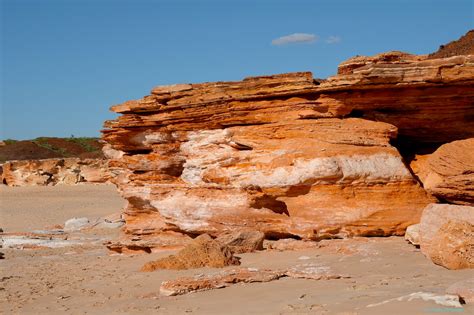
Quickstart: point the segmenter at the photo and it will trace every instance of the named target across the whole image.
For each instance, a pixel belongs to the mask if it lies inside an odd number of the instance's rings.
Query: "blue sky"
[[[355,55],[369,55],[390,50],[399,50],[420,54],[428,53],[438,49],[439,45],[458,38],[474,26],[474,0],[469,0],[337,1],[262,0],[244,1],[176,0],[172,1],[130,0],[1,0],[0,138],[26,139],[41,136],[98,136],[104,120],[116,117],[108,109],[111,105],[146,95],[153,86],[165,84],[225,80],[239,80],[247,76],[272,74],[295,71],[312,71],[315,77],[323,78],[335,73],[338,63]]]

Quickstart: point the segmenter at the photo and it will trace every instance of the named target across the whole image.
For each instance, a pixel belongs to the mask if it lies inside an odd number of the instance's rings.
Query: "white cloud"
[[[285,45],[295,43],[308,43],[315,42],[318,38],[318,36],[314,34],[300,33],[295,33],[289,35],[283,36],[276,39],[272,40],[272,45]]]
[[[330,36],[328,37],[330,38],[326,39],[326,43],[331,44],[335,44],[341,42],[341,38],[338,36]]]

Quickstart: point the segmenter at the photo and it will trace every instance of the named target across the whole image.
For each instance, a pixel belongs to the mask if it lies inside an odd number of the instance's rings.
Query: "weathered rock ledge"
[[[474,55],[435,59],[397,52],[390,52],[372,57],[356,57],[340,65],[339,74],[324,81],[316,81],[309,72],[249,78],[242,81],[171,85],[154,88],[150,95],[111,108],[122,116],[105,123],[103,138],[108,144],[104,149],[114,173],[119,174],[114,180],[124,198],[128,200],[124,239],[110,247],[118,251],[123,248],[152,250],[159,247],[175,247],[182,239],[169,236],[181,235],[184,243],[191,236],[206,233],[215,236],[227,231],[244,228],[262,231],[269,239],[292,238],[313,240],[360,235],[367,236],[402,235],[407,226],[419,222],[422,209],[436,200],[421,187],[392,143],[396,140],[413,145],[436,145],[474,136]]]
[[[90,159],[68,158],[51,158],[53,159],[29,160],[22,160],[8,161],[1,166],[2,171],[0,174],[0,182],[9,186],[32,186],[37,185],[41,186],[61,184],[98,183],[103,183],[109,181],[113,175],[109,173],[106,159]]]

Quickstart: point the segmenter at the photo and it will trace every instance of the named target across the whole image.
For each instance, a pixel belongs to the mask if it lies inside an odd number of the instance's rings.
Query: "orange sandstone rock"
[[[457,269],[474,268],[474,224],[464,221],[458,222],[448,221],[441,226],[438,232],[434,237],[431,242],[432,243],[429,250],[424,250],[435,264],[443,266],[449,269]]]
[[[425,189],[432,194],[442,199],[453,203],[470,205],[474,205],[474,138],[456,141],[442,145],[433,154],[416,157],[418,158],[410,164],[415,173],[422,182]]]
[[[206,276],[200,275],[193,277],[185,277],[163,282],[160,287],[160,294],[166,296],[173,296],[196,292],[218,289],[227,287],[237,283],[243,283],[266,282],[277,280],[284,275],[284,272],[264,269],[262,270],[250,268],[240,268],[236,269],[228,270],[215,274]]]
[[[440,265],[449,269],[453,269],[474,268],[474,207],[442,204],[431,204],[424,210],[419,227],[421,251],[436,264]]]
[[[407,141],[422,143],[440,143],[472,137],[474,133],[474,125],[472,115],[474,108],[474,55],[459,56],[437,59],[426,59],[426,56],[419,56],[398,52],[389,52],[370,57],[356,57],[340,64],[338,75],[329,78],[318,87],[323,92],[324,98],[321,104],[328,104],[330,112],[342,115],[353,115],[372,120],[383,121],[397,126],[401,137]]]
[[[166,296],[173,296],[202,291],[224,288],[237,283],[244,283],[267,282],[277,280],[283,277],[289,277],[301,279],[320,280],[326,280],[346,278],[351,278],[346,275],[341,275],[333,272],[330,267],[311,264],[293,266],[287,270],[277,270],[250,268],[238,268],[229,270],[225,270],[218,273],[207,275],[199,275],[192,277],[185,277],[163,282],[160,287],[160,294]]]
[[[221,234],[216,240],[217,241],[229,247],[233,253],[243,253],[252,252],[258,250],[263,250],[263,243],[265,235],[259,231],[249,230],[241,229],[243,230],[238,230]]]
[[[125,244],[129,248],[145,243],[151,249],[160,247],[159,237],[164,233],[203,234],[217,236],[227,231],[249,229],[262,231],[268,239],[293,238],[308,240],[317,240],[334,237],[403,235],[406,227],[418,223],[423,207],[437,200],[423,190],[406,167],[398,151],[391,144],[399,135],[401,140],[416,144],[440,143],[474,136],[474,125],[470,118],[474,110],[474,56],[460,56],[433,60],[396,51],[371,57],[358,57],[342,64],[338,75],[323,81],[314,80],[309,72],[249,78],[236,82],[218,82],[167,86],[154,88],[152,94],[111,108],[122,116],[106,123],[103,138],[108,144],[103,150],[111,160],[109,165],[115,176],[114,181],[128,204],[125,210]]]

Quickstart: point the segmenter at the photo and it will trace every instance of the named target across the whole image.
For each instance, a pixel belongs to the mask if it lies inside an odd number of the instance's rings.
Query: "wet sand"
[[[310,263],[331,267],[336,272],[350,275],[350,279],[312,280],[284,278],[269,283],[238,284],[227,288],[172,297],[159,296],[159,289],[161,281],[204,273],[214,273],[216,269],[207,268],[182,271],[159,270],[148,274],[138,271],[144,263],[172,253],[165,252],[132,256],[112,255],[100,243],[53,249],[2,249],[7,259],[0,260],[0,314],[7,314],[253,314],[429,314],[450,313],[473,314],[474,305],[464,305],[461,310],[422,300],[382,302],[419,292],[428,292],[443,295],[447,287],[454,283],[474,276],[473,270],[451,271],[435,265],[423,256],[420,251],[399,237],[323,241],[319,248],[284,252],[264,251],[239,255],[243,267],[266,268],[275,269]],[[38,229],[61,223],[73,216],[99,217],[108,215],[119,210],[123,202],[117,195],[113,186],[98,185],[15,188],[2,187],[0,191],[0,225],[8,232]],[[112,238],[119,236],[117,230],[88,231],[87,233]]]

